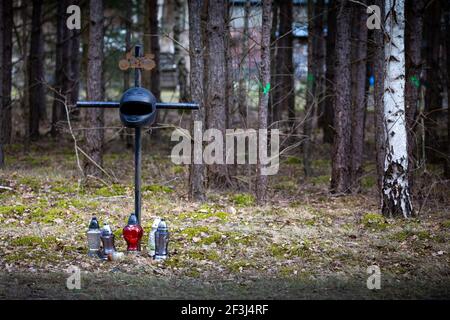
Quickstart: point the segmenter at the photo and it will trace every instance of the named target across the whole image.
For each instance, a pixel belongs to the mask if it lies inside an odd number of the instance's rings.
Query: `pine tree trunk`
[[[189,97],[188,80],[187,82],[188,71],[186,67],[185,60],[181,53],[181,47],[179,44],[181,40],[181,34],[184,28],[185,8],[184,3],[186,2],[179,0],[175,0],[175,22],[173,30],[175,63],[177,67],[178,78],[179,96],[179,102],[187,102],[191,99]]]
[[[289,121],[287,122],[293,135],[293,123],[295,116],[295,103],[294,80],[293,51],[293,35],[292,31],[293,15],[293,5],[292,1],[280,1],[279,8],[280,6],[280,16],[279,37],[282,37],[278,41],[277,74],[280,78],[279,94],[277,97],[278,101],[275,101],[276,106],[279,110],[280,113],[287,111]]]
[[[150,81],[150,90],[159,101],[161,97],[160,82],[160,48],[159,41],[158,18],[158,9],[157,0],[148,0],[150,13],[149,16],[149,32],[151,36],[149,42],[150,46],[149,49],[152,54],[154,54],[154,59],[156,67],[151,70]]]
[[[334,113],[333,108],[335,101],[334,81],[335,73],[334,74],[335,66],[335,60],[336,52],[335,54],[336,37],[335,33],[336,27],[336,16],[337,12],[335,8],[336,4],[334,0],[329,0],[327,17],[328,21],[326,44],[326,66],[325,85],[326,89],[324,102],[323,113],[320,124],[323,129],[323,143],[333,143],[334,130],[333,129],[333,123]]]
[[[377,179],[377,183],[380,202],[382,204],[383,194],[383,182],[385,153],[385,141],[383,120],[384,116],[383,98],[384,90],[384,86],[383,81],[385,72],[384,61],[384,33],[383,29],[373,29],[373,43],[374,55],[373,59],[375,84],[374,85],[374,105],[375,141],[376,157]],[[384,0],[375,0],[374,4],[380,8],[380,22],[384,16]]]
[[[406,65],[406,83],[405,92],[406,112],[408,143],[409,175],[409,182],[412,188],[413,176],[416,160],[414,153],[416,142],[416,121],[418,110],[420,87],[420,75],[422,67],[421,53],[423,21],[424,0],[406,0],[405,9],[406,24],[405,35]]]
[[[222,131],[223,141],[223,146],[225,146],[226,122],[227,117],[225,104],[226,86],[225,35],[226,31],[225,20],[225,5],[224,0],[218,0],[209,2],[208,9],[207,32],[208,52],[207,57],[206,106],[206,118],[208,129],[216,129]],[[222,158],[223,164],[213,164],[208,167],[208,181],[210,186],[221,187],[231,184],[225,162],[226,149],[224,147]]]
[[[245,0],[244,17],[244,24],[242,34],[242,42],[241,40],[242,48],[242,52],[240,57],[239,70],[239,81],[238,88],[239,86],[238,95],[238,108],[240,116],[242,120],[242,128],[247,128],[247,122],[248,116],[247,112],[248,108],[247,103],[247,92],[245,68],[248,60],[249,50],[249,21],[251,4],[250,0]]]
[[[149,72],[143,71],[143,85],[152,92],[158,101],[161,100],[160,77],[160,51],[158,21],[158,0],[146,0],[145,5],[147,9],[147,16],[145,19],[145,25],[144,48],[145,50],[145,42],[148,41],[148,49],[144,52],[154,54],[154,60],[156,67]],[[156,141],[160,135],[160,130],[153,130],[152,135]],[[155,121],[155,126],[157,126],[159,117],[157,113]],[[147,84],[149,79],[149,86]],[[150,74],[148,79],[148,73]]]
[[[70,31],[70,67],[69,88],[70,92],[69,97],[69,105],[75,106],[77,101],[79,97],[80,71],[81,66],[80,63],[81,60],[80,55],[80,43],[81,31],[76,29]],[[80,0],[72,1],[71,4],[80,5]]]
[[[424,39],[426,39],[425,57],[426,63],[426,81],[425,104],[424,108],[425,118],[424,122],[425,128],[425,140],[426,160],[432,163],[438,163],[440,158],[440,149],[438,129],[438,120],[442,115],[441,108],[442,108],[440,71],[440,48],[441,40],[440,23],[442,10],[440,1],[432,1],[427,6],[424,33]]]
[[[103,49],[104,29],[103,20],[104,22],[103,0],[90,0],[90,16],[89,39],[87,81],[87,99],[100,101],[104,100],[103,81],[103,62],[104,58]],[[86,111],[86,126],[89,130],[85,130],[86,152],[92,160],[85,159],[84,165],[85,175],[101,176],[101,170],[97,167],[102,165],[103,156],[104,124],[104,110],[100,108],[88,108]]]
[[[303,148],[303,158],[304,172],[307,177],[312,175],[310,162],[311,158],[311,148],[314,119],[319,108],[319,102],[322,98],[323,93],[322,89],[324,73],[324,35],[323,37],[324,4],[324,0],[320,0],[315,3],[308,1],[308,71],[306,88],[306,96],[305,117],[303,125],[303,133],[304,137]]]
[[[70,48],[68,38],[69,40],[69,30],[66,26],[66,15],[67,1],[63,0],[58,2],[57,9],[57,36],[56,53],[55,76],[55,83],[54,88],[56,91],[54,94],[54,99],[52,109],[52,114],[51,135],[55,137],[59,135],[60,129],[58,128],[59,122],[65,118],[65,109],[64,102],[68,97],[66,96],[69,88],[69,79],[70,65],[69,54]]]
[[[368,30],[366,24],[367,20],[366,7],[360,4],[353,4],[352,39],[353,46],[352,49],[352,127],[351,154],[351,178],[353,187],[353,191],[360,191],[360,181],[363,171],[364,138],[366,103],[367,64],[367,40]],[[359,1],[365,5],[365,0]]]
[[[203,134],[202,129],[205,123],[205,116],[204,93],[203,83],[204,73],[204,45],[204,32],[203,32],[201,15],[204,11],[206,7],[206,0],[193,0],[188,2],[189,18],[189,37],[190,59],[190,72],[191,94],[191,99],[200,105],[199,111],[193,111],[193,119],[194,125],[197,121],[197,126],[193,125],[191,133],[194,139],[202,140]],[[189,195],[192,200],[205,201],[205,167],[202,160],[203,152],[203,148],[193,150],[193,160],[190,167],[189,184]]]
[[[447,107],[447,154],[445,172],[445,176],[450,179],[450,37],[447,35],[450,35],[450,4],[448,1],[446,5],[445,28],[447,36],[445,39],[446,53],[446,61],[447,91],[448,100],[449,100]]]
[[[271,17],[271,0],[263,0],[262,7],[262,19],[261,42],[261,56],[260,73],[261,77],[260,82],[262,83],[263,89],[270,81],[270,47],[271,25],[272,20]],[[261,173],[265,165],[260,162],[260,157],[258,157],[258,173],[256,187],[256,194],[258,203],[261,204],[265,203],[267,199],[267,194],[268,176]],[[259,130],[267,130],[269,93],[264,93],[261,89],[259,94],[258,117]],[[265,136],[260,134],[258,143],[260,148],[265,148],[267,153],[268,140],[267,142],[267,135],[262,139],[260,138]]]
[[[405,54],[404,43],[405,21],[404,14],[405,0],[386,0],[385,9],[385,32],[386,32],[384,49],[386,72],[384,83],[383,106],[384,104],[384,123],[386,142],[386,151],[383,181],[383,200],[382,211],[385,216],[402,216],[406,218],[410,217],[413,213],[408,180],[408,158],[405,110]]]
[[[272,84],[271,89],[269,93],[269,107],[268,105],[269,113],[269,123],[272,128],[276,128],[272,124],[280,120],[280,115],[275,113],[277,109],[275,105],[277,99],[275,94],[277,91],[277,83],[276,68],[277,64],[276,62],[277,54],[277,50],[276,37],[278,30],[279,13],[279,9],[278,2],[274,0],[272,7],[272,26],[270,42],[272,46],[271,49],[271,80]]]
[[[44,80],[43,63],[43,44],[41,22],[43,0],[34,0],[33,2],[32,25],[29,66],[29,105],[30,109],[29,118],[29,136],[30,140],[37,140],[39,137],[40,110],[45,109],[45,95],[43,82]]]
[[[11,132],[12,128],[11,117],[11,100],[12,78],[12,37],[13,15],[13,6],[11,0],[2,0],[1,4],[2,6],[2,13],[0,22],[2,26],[1,30],[2,34],[2,47],[0,52],[1,56],[1,68],[2,77],[1,85],[2,87],[0,105],[0,146],[11,143]]]
[[[351,187],[350,172],[351,130],[351,70],[350,65],[351,43],[351,6],[348,0],[341,0],[336,2],[337,6],[336,45],[335,89],[336,95],[335,99],[334,120],[334,124],[335,134],[333,147],[331,185],[330,190],[334,193],[348,193]]]
[[[132,10],[131,5],[125,4],[125,14],[124,21],[126,33],[125,36],[125,52],[130,52],[132,49],[131,45],[132,21]],[[120,136],[125,140],[126,148],[130,150],[133,146],[132,128],[124,128],[122,132],[125,132]],[[131,70],[130,69],[123,71],[123,91],[125,92],[130,86],[130,76]]]

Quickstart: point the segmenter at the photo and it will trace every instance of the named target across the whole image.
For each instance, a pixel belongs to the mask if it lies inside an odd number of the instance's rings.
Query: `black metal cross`
[[[124,93],[123,97],[132,89],[137,88],[141,88],[141,69],[150,70],[155,66],[153,61],[150,59],[154,56],[148,55],[142,58],[141,46],[137,45],[135,48],[134,57],[127,53],[127,60],[121,60],[119,65],[122,70],[126,70],[130,67],[135,69],[135,87],[128,90]],[[135,214],[140,225],[141,211],[141,131],[142,125],[134,125],[130,127],[135,128]],[[152,103],[147,103],[150,112],[154,112],[157,110],[179,109],[192,110],[196,110],[200,107],[197,103],[166,103],[158,102]],[[77,107],[82,108],[121,108],[121,102],[96,101],[77,101]],[[133,106],[133,101],[127,102],[130,106],[126,113],[132,113],[135,109],[137,114],[141,115],[143,109],[139,109],[144,102],[136,100]],[[154,96],[146,90],[141,90],[142,92],[137,91],[138,94],[142,93],[145,97],[145,93],[149,93],[152,98]],[[123,123],[127,126],[130,126],[129,123]],[[150,120],[150,123],[145,124],[150,124],[155,120]]]

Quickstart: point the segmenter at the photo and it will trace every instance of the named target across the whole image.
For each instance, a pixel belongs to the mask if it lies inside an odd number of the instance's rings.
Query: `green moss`
[[[78,188],[78,184],[74,184],[66,182],[56,182],[52,187],[52,191],[59,193],[67,194],[71,194],[79,192],[83,194],[85,190],[82,187]]]
[[[314,184],[328,184],[330,181],[330,175],[319,175],[321,176],[311,177],[311,182]]]
[[[367,213],[362,219],[362,223],[364,227],[372,230],[385,230],[388,225],[386,219],[381,215],[377,213]]]
[[[442,222],[442,226],[445,228],[450,228],[450,220],[445,220],[447,221]]]
[[[45,156],[34,154],[32,155],[26,155],[22,160],[28,164],[33,165],[31,166],[36,166],[41,165],[39,166],[48,165],[50,162],[50,156]]]
[[[300,158],[293,156],[288,156],[286,162],[287,164],[294,165],[302,164],[302,160]]]
[[[362,187],[368,189],[369,189],[375,186],[377,182],[375,177],[371,175],[366,176],[362,177],[361,182]]]
[[[204,226],[198,226],[196,227],[188,227],[181,231],[181,234],[185,236],[188,240],[192,240],[195,237],[199,237],[201,233],[209,233],[210,231],[210,229],[208,227]]]
[[[27,223],[34,222],[39,222],[47,224],[54,224],[56,219],[62,219],[66,221],[79,221],[81,218],[79,214],[73,213],[69,215],[67,214],[66,209],[54,207],[52,208],[47,208],[39,206],[32,208],[30,216],[26,220]]]
[[[95,195],[99,196],[108,197],[114,196],[123,195],[127,192],[126,191],[125,187],[117,184],[112,184],[111,186],[107,186],[103,187],[100,188],[95,191]]]
[[[2,206],[0,206],[0,214],[3,215],[8,215],[15,214],[22,215],[26,209],[26,206],[20,204],[20,205]]]
[[[250,194],[243,193],[241,194],[236,194],[231,197],[231,201],[236,205],[240,207],[253,206],[255,203],[255,198],[254,196]]]
[[[213,243],[220,243],[222,239],[222,238],[221,234],[217,233],[213,233],[213,234],[206,237],[202,238],[200,242],[201,244],[205,244],[209,245]]]
[[[281,277],[285,277],[285,278],[289,277],[293,277],[299,279],[303,279],[305,280],[311,277],[312,273],[304,271],[302,272],[298,270],[300,266],[293,265],[295,266],[289,265],[287,266],[282,266],[279,270],[278,272]]]
[[[165,266],[173,268],[176,268],[181,267],[185,265],[185,261],[178,255],[172,256],[174,255],[169,255],[169,257],[166,261],[165,259]]]
[[[198,269],[190,268],[192,269],[187,270],[185,274],[187,275],[185,276],[196,278],[200,277],[200,271],[196,270]]]
[[[330,160],[326,159],[316,159],[318,160],[313,160],[312,163],[313,168],[320,169],[328,169],[330,166]]]
[[[284,258],[303,257],[307,257],[310,253],[310,243],[307,239],[298,244],[291,244],[293,245],[282,244],[282,245],[274,243],[269,246],[268,251],[273,257],[278,258]]]
[[[402,242],[414,236],[416,236],[420,241],[431,239],[431,235],[428,231],[422,230],[415,230],[407,226],[401,231],[394,233],[390,238],[397,241]]]
[[[311,219],[306,219],[304,222],[305,225],[310,226],[314,226],[316,224],[316,220],[313,218]]]
[[[172,169],[173,173],[176,174],[183,174],[185,172],[185,168],[182,166],[176,165],[178,166],[174,166]]]
[[[246,269],[253,269],[255,268],[255,264],[251,262],[243,260],[236,260],[238,261],[233,261],[230,263],[229,263],[226,265],[228,269],[232,272],[236,273],[244,271]]]
[[[97,208],[100,204],[99,202],[95,201],[83,200],[75,198],[71,199],[62,199],[57,201],[55,205],[57,206],[55,207],[67,209],[71,207],[79,209],[88,208],[93,209]]]
[[[141,188],[144,193],[146,191],[156,193],[172,193],[173,191],[173,189],[169,187],[160,185],[148,185]]]
[[[290,191],[290,192],[295,191],[298,189],[298,185],[293,181],[284,181],[274,185],[273,187],[275,190]]]
[[[16,238],[11,241],[11,245],[15,246],[28,247],[40,247],[46,249],[47,249],[57,243],[57,239],[54,237],[48,237],[28,236],[21,236],[23,237]]]
[[[188,252],[188,254],[189,258],[197,260],[203,260],[218,261],[221,259],[220,258],[219,254],[215,251],[211,250],[205,251],[195,250],[197,251],[192,251]]]
[[[22,177],[18,179],[19,184],[28,186],[30,188],[34,191],[38,191],[41,185],[41,184],[39,180],[33,177]]]
[[[221,211],[208,210],[204,210],[200,209],[201,210],[191,212],[181,213],[178,217],[183,220],[185,219],[198,220],[204,220],[212,217],[216,217],[223,221],[227,221],[228,217],[228,213]]]

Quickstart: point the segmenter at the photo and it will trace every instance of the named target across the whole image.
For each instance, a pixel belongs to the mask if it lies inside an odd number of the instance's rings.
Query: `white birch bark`
[[[391,216],[402,216],[406,218],[412,216],[412,207],[408,179],[408,166],[407,137],[405,113],[405,58],[404,35],[405,28],[404,9],[404,0],[385,0],[385,33],[386,31],[384,48],[386,72],[385,71],[383,102],[384,108],[384,122],[386,150],[383,181],[383,198],[382,211],[384,215]]]

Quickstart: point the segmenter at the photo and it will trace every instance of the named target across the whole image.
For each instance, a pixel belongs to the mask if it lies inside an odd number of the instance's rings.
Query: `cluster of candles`
[[[114,242],[115,238],[110,226],[106,223],[100,230],[99,222],[95,216],[91,219],[87,233],[87,238],[89,250],[87,255],[94,257],[98,257],[104,260],[114,260],[124,254],[117,252]],[[152,225],[152,228],[149,234],[148,249],[148,255],[157,260],[162,260],[167,258],[168,254],[168,247],[169,233],[165,220],[157,218]],[[141,251],[141,242],[144,232],[143,228],[139,225],[135,214],[133,212],[128,219],[128,224],[123,228],[122,235],[127,244],[127,253],[135,253]]]

